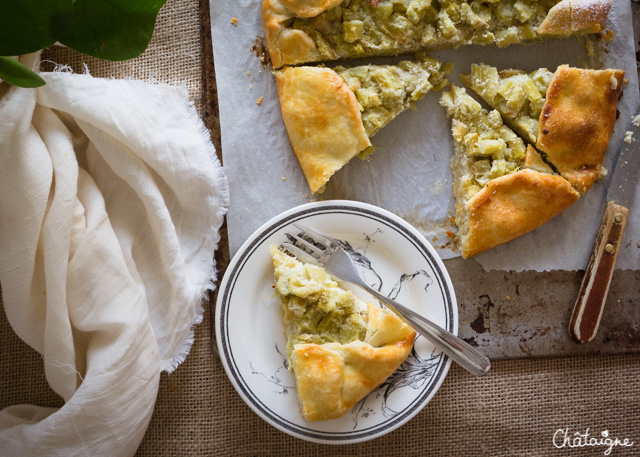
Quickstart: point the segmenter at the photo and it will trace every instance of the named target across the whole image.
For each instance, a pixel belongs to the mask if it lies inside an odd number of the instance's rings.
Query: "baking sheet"
[[[280,116],[274,77],[261,60],[264,50],[260,0],[211,0],[211,21],[214,59],[219,103],[223,160],[229,181],[232,203],[227,217],[231,256],[256,228],[270,218],[289,208],[318,198],[329,199],[352,199],[374,204],[394,212],[421,230],[446,259],[458,254],[447,247],[451,242],[449,216],[453,215],[452,177],[449,165],[452,149],[449,120],[438,103],[439,93],[429,94],[417,104],[417,109],[402,114],[371,139],[377,150],[365,161],[354,159],[334,176],[321,198],[311,195],[292,151]],[[620,116],[604,165],[610,170],[622,142],[627,125],[638,106],[638,88],[630,7],[630,1],[615,1],[612,7],[608,28],[614,32],[614,39],[604,47],[603,42],[598,42],[598,57],[589,59],[584,48],[584,39],[571,38],[503,48],[471,46],[429,54],[443,62],[452,61],[456,67],[448,79],[459,84],[457,73],[469,72],[470,64],[482,62],[502,68],[517,67],[528,71],[545,66],[553,71],[560,64],[616,67],[626,70],[629,83],[619,106]],[[532,233],[475,257],[485,269],[512,270],[577,270],[585,267],[604,206],[608,177],[595,185],[577,204]],[[618,264],[619,268],[636,269],[640,268],[640,221],[636,209],[640,204],[640,198],[636,198]],[[370,59],[370,63],[382,63],[400,60],[396,59]]]

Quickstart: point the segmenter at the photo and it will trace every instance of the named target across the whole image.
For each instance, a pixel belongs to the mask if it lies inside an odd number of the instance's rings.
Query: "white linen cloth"
[[[5,311],[15,333],[43,356],[46,376],[51,388],[66,401],[61,409],[18,404],[0,411],[0,455],[15,456],[133,456],[148,426],[156,398],[161,370],[171,372],[188,355],[193,339],[193,325],[202,321],[202,298],[215,279],[213,257],[219,238],[219,229],[228,205],[228,185],[207,132],[191,104],[185,89],[130,80],[110,80],[63,72],[41,74],[48,84],[35,90],[0,86],[0,280]],[[22,57],[23,64],[36,66],[38,55]]]

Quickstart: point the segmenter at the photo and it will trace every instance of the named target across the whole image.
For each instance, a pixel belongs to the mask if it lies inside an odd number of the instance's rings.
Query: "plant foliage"
[[[36,87],[45,83],[39,76],[10,57],[37,51],[58,42],[77,51],[102,59],[115,61],[131,59],[141,54],[147,47],[152,36],[158,12],[167,0],[0,0],[0,57],[0,73],[0,77],[11,84],[26,87]]]

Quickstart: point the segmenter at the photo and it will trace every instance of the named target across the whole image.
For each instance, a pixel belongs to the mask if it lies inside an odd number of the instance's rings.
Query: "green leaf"
[[[44,80],[38,75],[27,67],[11,57],[0,56],[0,77],[10,84],[21,87],[30,88],[40,87],[46,84]]]
[[[68,27],[58,41],[69,47],[89,55],[103,59],[116,61],[130,59],[138,56],[143,53],[152,37],[157,14],[167,0],[75,0],[73,15]]]
[[[31,53],[53,44],[57,41],[57,37],[63,32],[71,18],[73,10],[73,0],[0,0],[0,56],[10,56]]]

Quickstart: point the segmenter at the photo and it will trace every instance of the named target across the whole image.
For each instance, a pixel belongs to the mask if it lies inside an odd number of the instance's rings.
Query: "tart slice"
[[[366,56],[391,55],[443,48],[456,48],[462,45],[475,44],[485,45],[494,43],[500,47],[522,42],[557,36],[600,32],[604,30],[612,0],[263,0],[262,14],[267,45],[274,68],[305,63]]]
[[[394,314],[371,304],[363,302],[350,292],[340,287],[322,267],[303,263],[272,246],[271,253],[274,267],[276,290],[280,297],[281,305],[280,310],[287,342],[286,351],[289,368],[294,374],[300,411],[307,421],[325,420],[339,418],[382,383],[397,369],[410,353],[416,333],[410,326]]]
[[[309,185],[312,193],[322,193],[329,178],[356,155],[372,151],[370,138],[400,113],[410,108],[430,90],[439,90],[447,84],[439,61],[424,57],[416,61],[403,61],[395,65],[368,65],[349,68],[337,67],[333,69],[321,67],[287,67],[275,72],[281,112],[291,145]]]
[[[538,227],[554,217],[574,203],[580,196],[568,181],[552,171],[532,146],[526,146],[521,138],[511,129],[504,124],[497,110],[488,112],[462,88],[452,85],[450,91],[443,94],[440,100],[452,122],[452,130],[454,142],[454,156],[452,160],[452,169],[454,177],[454,195],[456,199],[456,222],[458,226],[462,257],[467,258],[512,240]]]
[[[582,194],[589,189],[601,173],[604,158],[616,119],[616,108],[624,83],[624,71],[612,69],[598,70],[572,68],[563,64],[553,73],[544,68],[528,73],[511,69],[500,71],[488,65],[472,65],[470,75],[460,75],[462,80],[492,108],[498,110],[507,124],[544,154],[546,160]]]

